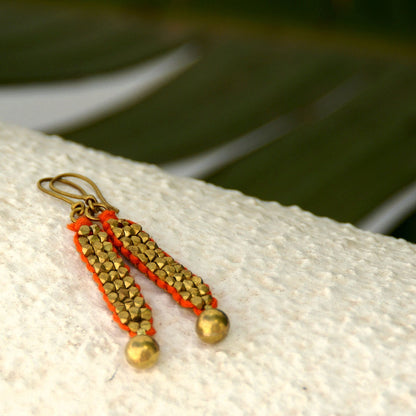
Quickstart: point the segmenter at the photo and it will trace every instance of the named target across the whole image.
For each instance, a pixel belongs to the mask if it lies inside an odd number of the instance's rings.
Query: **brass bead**
[[[90,227],[90,228],[94,235],[96,235],[101,231],[99,226],[96,224],[92,224]]]
[[[110,226],[117,226],[118,224],[118,220],[117,220],[113,218],[112,218],[107,221]]]
[[[194,275],[193,275],[191,279],[192,281],[195,285],[196,286],[201,285],[203,283],[201,277]]]
[[[103,263],[108,260],[108,253],[104,251],[98,251],[96,254],[100,263]]]
[[[120,237],[120,240],[123,244],[124,248],[128,248],[128,245],[129,247],[132,243],[132,240],[130,238],[126,237],[122,237],[121,239]]]
[[[91,241],[91,244],[94,249],[96,252],[100,250],[102,250],[103,246],[103,244],[99,240],[97,241]],[[94,237],[96,237],[95,235]]]
[[[108,274],[111,281],[113,282],[119,278],[120,277],[117,271],[113,270],[108,273]]]
[[[140,243],[137,244],[137,247],[142,254],[144,254],[147,249],[149,249],[146,247],[148,246],[142,243],[141,244],[141,239],[140,242]]]
[[[107,294],[107,295],[112,292],[114,291],[115,287],[113,283],[109,282],[108,282],[104,284],[103,287],[105,294]]]
[[[109,293],[107,297],[108,299],[111,303],[115,303],[117,301],[118,297],[118,296],[116,292],[113,292]]]
[[[201,284],[197,286],[198,289],[201,296],[207,295],[209,293],[209,289],[207,285],[203,284]]]
[[[111,261],[115,269],[118,270],[123,264],[122,258],[118,257],[112,260]]]
[[[165,255],[162,249],[158,248],[156,249],[155,250],[156,254],[157,252],[158,257],[165,257]]]
[[[149,249],[154,250],[158,247],[156,243],[153,241],[149,240],[146,244]]]
[[[155,261],[155,262],[159,268],[163,268],[164,267],[166,263],[166,259],[162,257],[157,257]]]
[[[183,279],[184,278],[182,274],[180,273],[175,273],[177,274],[173,274],[175,275],[173,276],[177,282],[181,282]]]
[[[104,266],[105,271],[110,272],[113,268],[113,263],[109,261],[107,261],[103,263],[103,268]]]
[[[192,296],[190,301],[196,308],[201,309],[204,304],[204,303],[201,297],[199,296]]]
[[[144,301],[143,297],[139,296],[137,296],[133,299],[134,305],[135,306],[137,307],[140,308],[144,305]]]
[[[108,235],[107,233],[102,231],[97,234],[100,240],[103,244],[106,242]]]
[[[137,257],[140,261],[141,263],[146,264],[149,262],[147,256],[141,253],[137,255]],[[153,262],[152,264],[154,264]]]
[[[133,306],[133,300],[128,298],[124,300],[124,305],[126,309],[127,310],[129,311]]]
[[[172,265],[176,264],[175,260],[171,257],[169,256],[164,257],[166,258],[166,260],[167,264]]]
[[[186,280],[187,279],[191,279],[192,275],[192,273],[188,270],[183,270],[182,273]]]
[[[166,283],[170,286],[174,286],[172,285],[177,281],[173,278],[175,277],[169,276],[165,279]]]
[[[187,291],[183,291],[179,292],[179,293],[184,300],[189,300],[189,299],[191,296],[191,294]]]
[[[192,281],[188,280],[185,280],[183,283],[186,291],[190,291],[188,290],[195,287]]]
[[[124,324],[128,324],[128,323],[130,320],[130,315],[128,311],[124,310],[125,311],[121,311],[118,315],[121,323]]]
[[[143,319],[140,323],[140,328],[145,330],[146,331],[150,330],[151,329],[151,325],[150,321],[144,320]]]
[[[130,339],[126,346],[125,352],[126,358],[129,364],[138,369],[143,369],[148,368],[152,366],[157,362],[159,355],[159,347],[156,341],[151,337],[147,335],[136,335]]]
[[[149,236],[146,232],[142,231],[137,235],[141,238],[141,239],[143,243],[145,243],[149,240]]]
[[[87,257],[87,259],[90,265],[94,265],[98,260],[97,256],[96,256],[92,254],[91,255]]]
[[[79,237],[78,240],[81,246],[84,247],[85,245],[89,245],[89,241],[88,238],[83,236],[84,237]]]
[[[137,322],[132,321],[128,323],[128,327],[130,331],[134,332],[138,333],[137,332],[140,327],[139,323]]]
[[[100,242],[99,238],[97,237],[99,236],[94,235],[90,235],[87,237],[91,245],[94,245],[92,244]]]
[[[118,268],[118,272],[120,277],[123,278],[128,274],[128,269],[126,267],[122,266]]]
[[[105,283],[108,281],[109,281],[110,277],[108,273],[103,272],[98,275],[99,279],[103,285]]]
[[[139,254],[139,250],[138,247],[134,246],[135,245],[130,245],[128,248],[128,249],[133,255],[137,256]]]
[[[207,309],[202,312],[199,316],[197,320],[196,327],[196,331],[200,339],[204,342],[212,344],[221,341],[227,334],[229,330],[230,324],[227,315],[223,312],[217,309]]]
[[[140,310],[138,307],[133,306],[129,308],[130,319],[134,321],[138,321],[139,320]]]
[[[134,233],[133,229],[129,226],[125,226],[124,228],[123,226],[124,233],[126,237],[129,237],[133,235]]]
[[[206,306],[205,307],[205,308],[212,303],[213,299],[211,295],[205,295],[203,296],[202,297],[202,298]]]
[[[128,276],[124,278],[123,281],[125,288],[128,289],[134,284],[134,278],[130,276]]]
[[[78,235],[82,236],[86,236],[90,234],[91,230],[89,226],[85,225],[83,225],[79,228]]]
[[[125,307],[123,303],[119,301],[116,301],[113,305],[117,314],[119,314],[126,309],[125,308]]]
[[[176,271],[173,266],[169,265],[165,266],[164,265],[163,269],[167,274],[169,276],[173,276],[176,272]]]
[[[131,223],[131,227],[135,235],[137,235],[142,229],[140,225],[136,223],[133,223],[132,225]]]
[[[189,288],[188,291],[191,295],[193,297],[199,297],[199,290],[195,287],[191,287],[193,288]],[[198,307],[199,309],[202,307]]]
[[[124,231],[122,229],[118,227],[114,227],[112,230],[116,238],[118,239],[124,235]]]
[[[150,320],[152,316],[152,314],[151,310],[145,307],[141,307],[143,308],[140,308],[140,316],[142,320]]]
[[[166,279],[167,274],[166,273],[164,270],[157,270],[153,273],[159,277],[162,281],[165,281]]]
[[[127,289],[120,289],[118,292],[118,296],[120,300],[120,301],[124,301],[125,299],[129,297],[129,294]]]
[[[108,252],[108,257],[111,262],[116,261],[117,261],[118,257],[117,253],[113,251],[111,251],[112,249]]]
[[[93,254],[94,251],[93,250],[92,246],[88,244],[89,245],[85,244],[87,245],[82,246],[82,252],[84,255],[84,256],[88,257]]]
[[[123,280],[119,279],[116,279],[114,282],[114,286],[117,292],[121,287],[122,289],[124,286]]]
[[[143,253],[148,257],[150,261],[153,261],[156,256],[156,254],[154,250],[149,250],[151,249],[147,250]]]
[[[139,294],[139,289],[135,286],[133,286],[128,289],[129,296],[132,300],[133,299]]]

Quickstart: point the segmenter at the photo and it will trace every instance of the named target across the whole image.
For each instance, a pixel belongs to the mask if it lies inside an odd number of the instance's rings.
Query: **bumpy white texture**
[[[0,124],[1,205],[0,240],[1,303],[0,310],[0,414],[5,415],[200,415],[416,415],[416,247],[404,241],[360,231],[352,226],[317,217],[296,207],[284,207],[274,202],[265,202],[195,180],[170,176],[153,166],[137,163],[24,129]],[[137,372],[126,363],[123,351],[128,337],[114,322],[95,284],[73,245],[72,232],[67,229],[69,206],[38,191],[35,185],[38,178],[74,170],[95,180],[111,202],[120,208],[120,216],[139,221],[163,248],[209,283],[222,308],[231,318],[231,330],[227,339],[216,345],[203,345],[194,333],[195,317],[189,310],[181,309],[172,299],[137,272],[133,272],[154,312],[156,338],[161,347],[160,362],[151,370]]]

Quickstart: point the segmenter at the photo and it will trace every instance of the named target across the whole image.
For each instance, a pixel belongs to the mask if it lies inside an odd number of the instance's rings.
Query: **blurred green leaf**
[[[353,58],[316,50],[297,49],[241,39],[235,40],[211,41],[200,62],[166,86],[135,105],[105,119],[73,131],[65,132],[65,136],[77,141],[134,159],[157,163],[167,162],[203,151],[233,139],[287,112],[307,105],[316,100],[350,76],[370,64]],[[116,144],[109,133],[117,131],[117,140]]]
[[[416,108],[415,104],[416,90],[416,80],[414,74],[414,66],[395,64],[380,65],[380,72],[367,79],[367,87],[358,97],[331,116],[320,121],[308,123],[285,137],[212,175],[208,180],[218,185],[239,189],[248,194],[290,205],[296,204],[319,215],[323,215],[343,221],[354,222],[360,219],[397,190],[413,181],[416,176]]]
[[[110,115],[61,133],[69,139],[137,160],[155,163],[175,161],[224,145],[286,114],[295,115],[295,121],[289,133],[281,137],[277,134],[271,143],[230,163],[205,179],[219,185],[237,189],[251,195],[288,204],[296,204],[317,214],[324,215],[343,221],[356,222],[416,177],[416,65],[413,59],[379,57],[349,48],[329,49],[316,41],[300,43],[296,40],[266,35],[253,38],[242,31],[217,34],[215,25],[196,36],[182,24],[180,29],[140,19],[136,13],[102,11],[95,5],[89,9],[46,4],[2,2],[0,6],[0,51],[4,64],[0,66],[0,83],[45,82],[102,73],[135,64],[184,41],[191,42],[199,49],[201,58],[197,64],[148,97]],[[352,79],[359,79],[362,87],[345,105],[326,117],[316,116],[316,102],[334,89]],[[395,231],[409,238],[413,231],[413,216]],[[404,16],[402,21],[410,22],[409,16]],[[401,13],[395,5],[396,18]]]
[[[14,83],[43,82],[81,77],[114,70],[137,63],[180,44],[187,38],[183,33],[169,31],[154,24],[146,23],[135,14],[131,15],[104,11],[94,11],[89,9],[27,3],[0,3],[0,54],[3,58],[3,62],[0,66],[0,83],[5,84]]]

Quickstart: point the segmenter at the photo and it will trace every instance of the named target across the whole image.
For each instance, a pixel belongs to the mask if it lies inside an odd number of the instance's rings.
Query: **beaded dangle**
[[[142,228],[138,223],[117,217],[118,210],[107,202],[94,182],[84,176],[73,173],[65,173],[52,177],[44,178],[38,181],[38,189],[71,204],[71,223],[67,227],[75,233],[74,238],[75,245],[87,267],[91,271],[107,305],[120,328],[128,332],[131,338],[126,347],[125,351],[127,362],[137,368],[146,368],[151,366],[157,361],[159,354],[159,346],[152,336],[156,332],[153,326],[152,310],[141,294],[140,286],[136,284],[128,266],[123,260],[122,255],[158,286],[170,293],[174,300],[183,307],[192,309],[197,316],[196,331],[201,340],[208,343],[217,343],[227,335],[229,328],[229,321],[227,316],[217,308],[217,300],[213,297],[209,287],[200,277],[194,274],[162,250],[152,238]],[[83,188],[65,177],[74,177],[86,182],[94,189],[96,196],[87,193]],[[69,186],[77,190],[79,194],[69,193],[57,187],[57,182]],[[49,182],[49,189],[42,186],[44,182]]]

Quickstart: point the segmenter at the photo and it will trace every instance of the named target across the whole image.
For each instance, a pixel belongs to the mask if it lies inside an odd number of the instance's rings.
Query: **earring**
[[[158,286],[170,293],[174,300],[183,307],[192,309],[197,316],[196,331],[200,339],[207,343],[215,343],[220,341],[227,335],[229,328],[229,320],[225,313],[217,309],[217,300],[213,297],[209,287],[200,277],[194,274],[162,250],[152,238],[142,228],[138,223],[117,217],[118,210],[107,202],[96,184],[85,176],[73,173],[65,173],[52,177],[44,178],[38,181],[38,188],[44,192],[71,204],[71,223],[67,227],[75,233],[74,238],[75,245],[87,267],[91,271],[107,305],[113,314],[113,318],[123,330],[128,331],[131,338],[126,347],[125,352],[127,362],[137,368],[149,368],[157,361],[159,354],[159,346],[152,337],[155,333],[151,309],[142,296],[140,286],[136,284],[127,264],[123,262],[122,255]],[[78,184],[65,178],[67,177],[76,178],[89,184],[93,189],[96,195],[89,194]],[[57,187],[57,182],[77,190],[77,194],[71,193]],[[41,185],[45,182],[49,182],[49,189]]]

